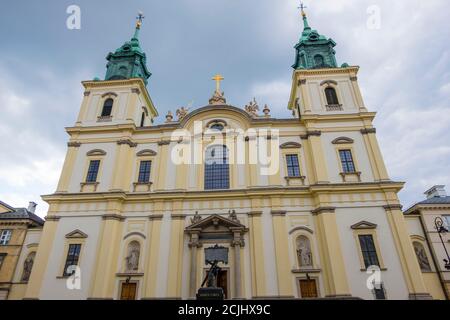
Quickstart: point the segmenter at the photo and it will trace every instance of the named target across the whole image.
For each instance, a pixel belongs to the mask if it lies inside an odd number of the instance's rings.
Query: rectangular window
[[[353,173],[356,171],[355,168],[353,159],[352,155],[351,150],[339,150],[340,159],[341,159],[342,168],[344,173]]]
[[[139,174],[138,181],[140,183],[148,183],[150,180],[151,165],[151,161],[141,161],[140,164]]]
[[[379,266],[379,263],[375,246],[373,236],[371,235],[359,235],[359,240],[365,266],[367,268],[373,265],[378,266]]]
[[[98,171],[99,171],[100,160],[91,160],[89,164],[88,173],[87,172],[86,182],[96,182],[97,180]]]
[[[288,175],[288,177],[300,177],[300,171],[298,157],[296,154],[291,154],[293,155],[286,155],[286,160]]]
[[[9,242],[11,238],[12,232],[11,230],[2,230],[0,234],[0,245],[8,245]]]
[[[5,253],[0,253],[0,271],[2,267],[2,266],[7,254]]]
[[[73,272],[68,272],[68,267],[72,266],[73,265],[78,265],[78,262],[81,248],[81,244],[70,244],[69,247],[65,264],[64,271],[64,276],[70,276]]]

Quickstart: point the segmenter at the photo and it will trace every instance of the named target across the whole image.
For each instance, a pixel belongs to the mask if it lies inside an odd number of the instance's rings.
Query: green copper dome
[[[151,74],[146,65],[146,55],[142,50],[140,46],[138,36],[143,16],[139,16],[134,35],[131,40],[126,42],[113,53],[111,51],[106,58],[108,60],[105,80],[112,80],[136,78],[142,78],[147,85],[147,80],[151,75]]]
[[[336,68],[337,64],[335,56],[335,51],[333,48],[337,45],[332,39],[319,34],[316,30],[314,30],[309,26],[306,14],[302,11],[304,25],[304,29],[301,35],[299,42],[295,45],[296,53],[295,63],[292,67],[295,69],[307,69],[330,68]]]

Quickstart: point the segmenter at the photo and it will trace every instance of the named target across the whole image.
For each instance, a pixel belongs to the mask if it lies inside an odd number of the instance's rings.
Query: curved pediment
[[[102,156],[106,155],[106,152],[104,150],[98,149],[93,149],[86,153],[87,156]]]
[[[156,156],[157,154],[156,152],[150,149],[146,149],[142,150],[136,153],[137,156]]]
[[[280,149],[286,149],[301,148],[301,144],[300,144],[296,142],[287,142],[285,143],[284,143],[280,145]]]
[[[245,111],[239,108],[229,105],[209,105],[196,109],[189,113],[181,120],[180,125],[181,127],[185,127],[192,119],[205,113],[218,114],[214,117],[220,118],[219,119],[223,117],[223,114],[228,112],[233,114],[242,120],[248,123],[253,120],[251,116]]]
[[[354,140],[350,138],[346,137],[339,137],[335,139],[332,142],[332,144],[350,144],[354,142]]]

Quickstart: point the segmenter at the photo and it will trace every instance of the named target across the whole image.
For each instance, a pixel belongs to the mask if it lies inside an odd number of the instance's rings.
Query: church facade
[[[194,299],[209,267],[205,259],[207,249],[218,246],[227,251],[226,263],[221,262],[217,280],[227,299],[303,298],[424,299],[432,298],[416,258],[397,194],[404,185],[389,178],[372,123],[375,113],[366,109],[358,84],[358,66],[337,65],[334,48],[336,43],[310,27],[306,15],[302,12],[304,28],[297,46],[287,118],[273,118],[267,105],[260,112],[256,99],[243,108],[228,105],[219,83],[223,78],[216,75],[217,87],[207,105],[193,110],[180,108],[175,116],[168,112],[164,124],[154,125],[158,113],[145,86],[150,73],[146,66],[146,56],[139,46],[140,19],[134,37],[108,56],[107,74],[104,80],[83,81],[84,95],[76,125],[66,128],[70,138],[62,173],[55,193],[43,197],[50,205],[25,297],[28,299]]]

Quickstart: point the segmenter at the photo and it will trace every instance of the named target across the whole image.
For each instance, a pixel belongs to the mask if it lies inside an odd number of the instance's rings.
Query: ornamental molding
[[[69,239],[86,238],[88,237],[88,235],[80,230],[78,229],[77,229],[65,235],[65,238]]]
[[[306,134],[302,135],[300,135],[300,138],[306,140],[304,139],[308,139],[311,136],[321,136],[321,131],[315,130],[313,131],[307,131]]]
[[[280,149],[290,149],[301,148],[301,144],[296,142],[288,142],[284,143],[280,145]]]
[[[271,215],[274,216],[286,216],[286,213],[288,213],[284,210],[271,210]]]
[[[331,85],[337,86],[339,84],[336,81],[332,80],[325,80],[321,82],[320,85],[321,86],[326,85],[330,86]]]
[[[313,215],[315,215],[328,212],[329,213],[334,213],[336,208],[334,207],[321,207],[317,208],[311,211]]]
[[[150,149],[145,149],[143,150],[142,150],[136,153],[136,156],[156,156],[157,154],[158,153]]]
[[[371,229],[375,229],[377,228],[377,224],[366,221],[361,221],[359,222],[354,224],[349,227],[354,230]]]
[[[141,93],[140,89],[136,88],[132,88],[131,91],[133,93],[135,93],[139,95]]]
[[[103,96],[100,97],[104,98],[108,96],[112,96],[117,97],[118,95],[114,92],[107,92],[101,95]]]
[[[102,219],[105,220],[115,220],[122,221],[126,219],[122,216],[117,214],[104,214],[103,216],[102,214]]]
[[[72,142],[68,142],[67,145],[69,147],[76,147],[76,148],[81,146],[81,143],[77,141],[70,141]]]
[[[83,95],[85,96],[85,97],[90,95],[91,92],[89,91],[84,91]]]
[[[162,140],[157,142],[158,146],[169,145],[171,141],[169,140]]]
[[[137,145],[138,144],[133,142],[129,139],[120,139],[122,140],[118,140],[117,143],[119,145],[127,144],[128,145],[131,147],[136,147]]]
[[[332,144],[350,144],[354,143],[354,140],[350,138],[346,137],[339,137],[335,139],[332,142]]]
[[[360,131],[363,135],[365,134],[376,133],[376,128],[363,128],[365,129],[361,129]]]
[[[136,231],[132,232],[131,232],[124,236],[123,240],[124,240],[130,237],[135,236],[142,237],[140,238],[146,239],[146,237],[143,233]]]
[[[399,204],[388,204],[390,205],[386,205],[382,207],[387,211],[398,210],[402,210],[402,208],[403,206]]]
[[[107,154],[104,150],[98,149],[94,149],[89,151],[85,154],[88,156],[105,156]]]
[[[312,229],[311,229],[306,226],[298,226],[293,228],[289,231],[289,233],[290,235],[297,231],[306,231],[310,233],[311,234],[313,234],[314,233]]]

